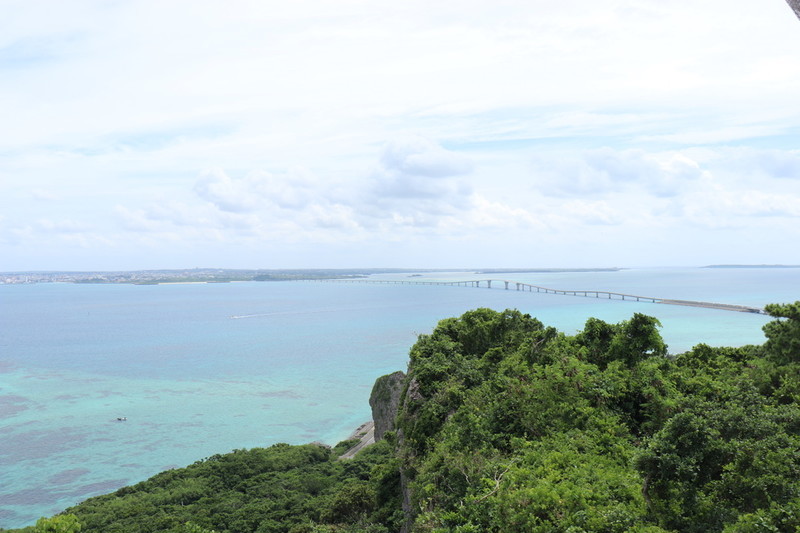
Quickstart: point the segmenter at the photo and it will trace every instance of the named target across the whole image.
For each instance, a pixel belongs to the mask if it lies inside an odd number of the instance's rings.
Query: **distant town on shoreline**
[[[446,272],[460,272],[474,274],[564,273],[569,272],[614,272],[626,269],[619,267],[606,268],[488,268],[468,269],[464,268],[434,269],[389,268],[339,269],[235,269],[213,268],[171,269],[120,271],[13,271],[0,273],[0,284],[68,283],[107,284],[139,284],[143,285],[173,283],[219,283],[249,281],[285,281],[364,278],[371,275],[382,274],[412,274]],[[767,265],[721,264],[704,266],[700,268],[800,268],[800,265]]]
[[[191,269],[172,269],[125,271],[26,271],[0,273],[0,283],[9,284],[42,283],[154,284],[173,283],[218,283],[248,281],[283,281],[306,280],[345,279],[361,278],[378,274],[412,274],[440,272],[458,272],[484,274],[539,272],[586,272],[617,271],[621,268],[602,268],[488,269],[414,269],[384,268],[346,269],[234,269],[212,268],[195,268]]]

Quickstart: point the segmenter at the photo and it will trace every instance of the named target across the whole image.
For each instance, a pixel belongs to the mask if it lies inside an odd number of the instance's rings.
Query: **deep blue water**
[[[455,287],[307,282],[250,283],[125,286],[64,284],[0,285],[0,527],[21,527],[82,500],[146,478],[166,468],[182,466],[209,455],[280,442],[301,443],[319,440],[333,445],[370,417],[367,399],[376,377],[406,367],[408,350],[418,334],[430,332],[438,320],[478,307],[521,309],[566,332],[575,333],[591,315],[615,323],[638,311],[658,317],[664,326],[662,333],[674,354],[701,342],[717,345],[739,345],[763,342],[761,328],[769,317],[716,310],[511,291]],[[439,273],[412,279],[468,279],[503,278],[561,289],[616,291],[656,297],[753,305],[800,300],[800,269],[640,269],[615,272],[482,275]]]

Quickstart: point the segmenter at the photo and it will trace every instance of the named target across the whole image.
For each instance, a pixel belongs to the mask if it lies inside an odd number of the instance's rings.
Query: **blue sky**
[[[296,2],[126,1],[3,1],[0,34],[0,270],[108,270],[199,267],[258,268],[345,267],[556,267],[701,265],[719,263],[800,263],[800,23],[783,0],[682,0],[448,1],[300,0]]]

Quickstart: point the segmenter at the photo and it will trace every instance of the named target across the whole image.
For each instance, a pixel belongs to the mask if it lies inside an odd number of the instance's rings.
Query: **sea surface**
[[[54,284],[0,285],[0,528],[23,527],[86,499],[145,479],[165,469],[183,466],[214,454],[283,442],[295,444],[319,441],[334,445],[371,417],[367,400],[376,377],[406,368],[408,350],[419,334],[429,333],[439,320],[479,307],[516,308],[570,334],[580,329],[589,316],[616,323],[639,311],[657,317],[663,325],[662,334],[674,354],[700,343],[732,346],[761,343],[766,316],[708,309],[506,290],[496,282],[493,288],[297,281],[194,284],[130,285]],[[757,306],[800,300],[800,269],[737,268],[733,269],[672,268],[668,269],[632,269],[610,272],[473,274],[469,273],[432,273],[372,276],[376,280],[424,281],[429,280],[505,279],[567,290],[603,290],[663,298],[697,300]]]

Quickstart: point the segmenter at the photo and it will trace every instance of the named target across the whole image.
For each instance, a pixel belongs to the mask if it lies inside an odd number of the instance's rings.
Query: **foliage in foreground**
[[[352,526],[366,526],[358,531],[381,533],[396,530],[390,510],[400,508],[396,490],[387,491],[383,485],[397,486],[398,472],[387,443],[383,442],[370,447],[351,460],[337,461],[339,450],[313,444],[298,446],[283,444],[213,456],[186,467],[163,472],[146,481],[119,490],[110,494],[91,498],[67,511],[81,523],[80,533],[94,532],[115,533],[157,532],[190,533],[257,532],[262,533],[283,532],[302,533],[336,531],[350,531]],[[74,533],[72,529],[40,529],[38,525],[22,531]]]
[[[90,500],[69,510],[86,532],[388,532],[402,529],[423,532],[724,532],[800,532],[800,302],[766,308],[776,319],[763,328],[768,338],[763,346],[716,348],[701,344],[683,355],[668,356],[656,319],[638,314],[617,325],[590,318],[581,332],[569,337],[518,311],[475,310],[441,322],[430,335],[422,335],[412,349],[397,431],[349,461],[336,461],[336,453],[315,445],[295,446],[282,445],[215,456],[182,469],[168,471],[142,483]],[[79,530],[31,529],[35,531],[75,531]]]
[[[591,318],[576,336],[563,335],[516,311],[497,312],[481,309],[441,322],[431,335],[421,337],[412,350],[409,378],[400,425],[405,444],[399,447],[414,506],[414,531],[571,531],[668,531],[693,532],[796,531],[800,524],[800,304],[768,307],[769,313],[782,318],[764,327],[768,340],[763,347],[717,348],[701,345],[678,357],[668,357],[655,319],[638,314],[616,326]]]

